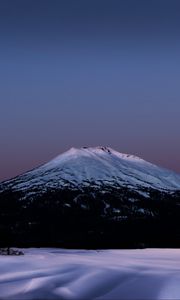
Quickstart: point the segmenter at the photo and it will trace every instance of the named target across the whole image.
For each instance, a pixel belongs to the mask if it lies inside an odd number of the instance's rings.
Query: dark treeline
[[[149,193],[148,198],[137,192],[126,188],[118,189],[114,188],[102,193],[101,191],[90,188],[80,190],[48,190],[42,194],[32,194],[27,197],[21,192],[9,190],[0,192],[0,247],[8,247],[12,246],[21,247],[57,247],[97,249],[98,248],[131,248],[154,247],[180,247],[180,193],[169,194],[153,190],[142,190]]]

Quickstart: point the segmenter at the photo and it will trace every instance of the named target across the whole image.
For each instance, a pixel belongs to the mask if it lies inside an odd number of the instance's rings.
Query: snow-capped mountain
[[[55,158],[49,162],[35,169],[6,182],[2,184],[7,187],[18,190],[28,190],[39,189],[43,192],[48,188],[76,188],[94,186],[101,188],[104,186],[122,186],[136,189],[143,188],[151,188],[161,190],[168,190],[172,191],[176,190],[180,190],[180,175],[168,170],[159,167],[133,155],[123,154],[116,151],[108,147],[84,147],[79,149],[73,148]]]
[[[138,247],[138,245],[144,244],[155,247],[164,246],[180,246],[180,175],[152,164],[138,157],[120,153],[108,147],[84,147],[79,149],[72,148],[45,164],[21,175],[0,184],[0,246],[10,244],[21,246],[30,246],[91,247]]]

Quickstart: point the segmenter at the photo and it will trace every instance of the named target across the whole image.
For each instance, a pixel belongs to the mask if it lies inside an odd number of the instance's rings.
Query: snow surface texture
[[[0,299],[30,299],[95,299],[103,300],[118,299],[135,299],[133,300],[142,299],[180,299],[180,249],[160,249],[128,250],[101,250],[101,251],[50,249],[27,249],[24,256],[0,256]]]
[[[66,188],[64,187],[78,188],[84,186],[100,186],[104,185],[125,186],[135,188],[152,188],[162,190],[180,190],[180,175],[152,164],[136,156],[120,153],[110,148],[104,147],[100,147],[90,148],[84,147],[79,149],[73,148],[64,153],[47,163],[12,180],[5,182],[11,187],[16,189],[32,191],[33,188],[40,187],[43,192],[43,188]]]

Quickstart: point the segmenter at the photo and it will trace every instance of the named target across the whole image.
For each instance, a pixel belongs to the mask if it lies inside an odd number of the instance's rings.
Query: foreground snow
[[[90,251],[80,250],[45,249],[27,249],[24,256],[0,256],[0,299],[180,299],[180,249],[171,249],[119,250]]]

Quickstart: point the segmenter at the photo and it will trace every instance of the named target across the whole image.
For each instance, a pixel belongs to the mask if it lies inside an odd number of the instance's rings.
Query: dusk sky
[[[137,155],[156,164],[172,169],[180,173],[180,16],[180,0],[171,0],[167,1],[155,0],[93,0],[0,0],[0,181],[9,178],[40,165],[72,147],[91,146],[109,146],[121,152],[129,153]]]

